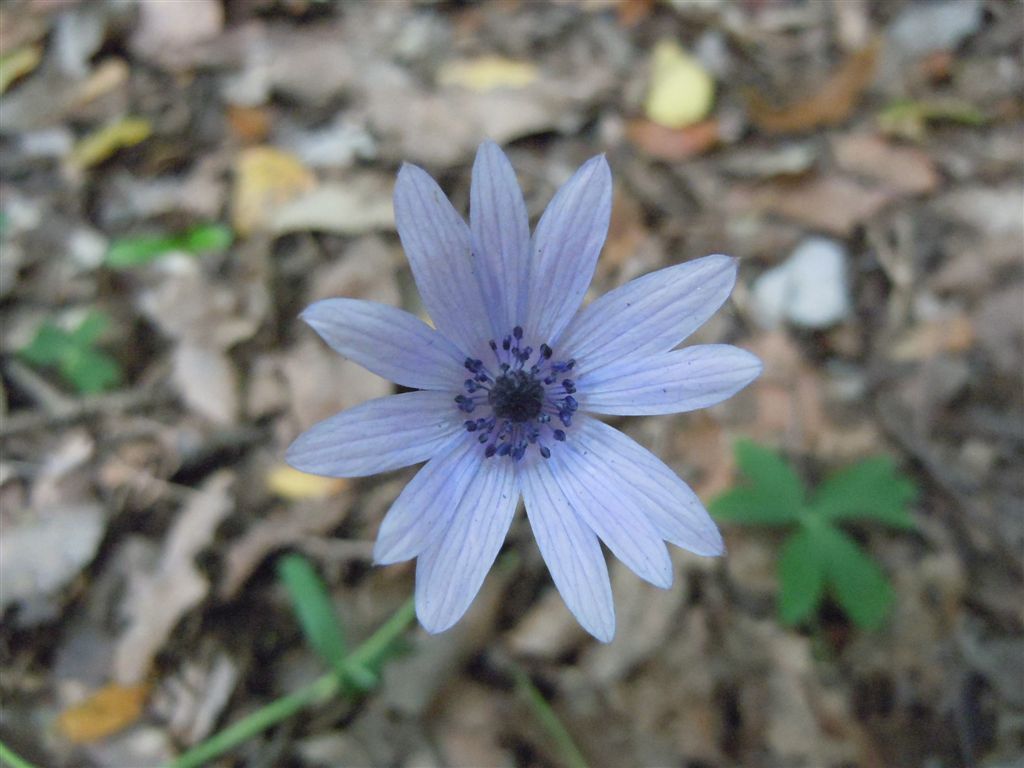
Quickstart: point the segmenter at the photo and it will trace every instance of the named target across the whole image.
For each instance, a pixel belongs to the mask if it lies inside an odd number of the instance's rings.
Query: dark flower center
[[[566,441],[566,429],[570,428],[578,403],[573,395],[576,391],[572,372],[576,360],[552,361],[553,349],[547,344],[541,344],[536,353],[532,347],[522,343],[524,333],[522,327],[517,326],[499,342],[492,340],[489,345],[496,361],[490,367],[481,359],[466,358],[464,366],[471,376],[463,382],[463,391],[453,399],[459,409],[466,414],[480,413],[477,408],[484,408],[483,415],[466,420],[463,425],[468,432],[475,433],[486,457],[508,457],[517,461],[523,458],[528,448],[534,445],[543,458],[550,458],[552,443]]]
[[[545,389],[537,378],[524,370],[513,370],[503,375],[499,376],[488,394],[488,401],[493,408],[494,414],[498,419],[506,419],[519,423],[534,419],[541,414]]]

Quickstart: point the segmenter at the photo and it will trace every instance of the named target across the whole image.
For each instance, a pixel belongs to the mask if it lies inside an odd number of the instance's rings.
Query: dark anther
[[[513,370],[498,378],[488,395],[488,399],[494,410],[494,415],[500,419],[506,419],[513,422],[527,422],[541,415],[544,393],[542,385],[535,379],[522,370]]]
[[[566,433],[561,429],[553,430],[553,436],[556,441],[565,441],[566,437]]]
[[[552,350],[550,346],[545,343],[541,343],[540,352],[541,357],[545,359],[549,359],[552,355]]]
[[[516,340],[522,339],[523,335],[523,330],[521,326],[515,326],[513,330],[513,334]]]
[[[546,459],[550,458],[551,453],[549,448],[545,446],[540,446],[539,450],[542,457]]]
[[[494,456],[497,450],[494,444],[489,444],[485,450],[484,454],[486,458],[490,458]]]

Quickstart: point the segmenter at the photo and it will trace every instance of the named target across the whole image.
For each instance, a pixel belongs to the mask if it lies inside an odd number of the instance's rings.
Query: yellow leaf
[[[0,56],[0,94],[4,93],[14,81],[34,70],[40,62],[42,55],[42,48],[38,44],[19,48],[6,55]]]
[[[714,97],[714,84],[711,77],[698,61],[686,53],[675,43],[667,40],[657,43],[653,52],[650,87],[645,105],[646,116],[652,121],[665,127],[676,129],[694,124],[704,119],[712,108]]]
[[[83,137],[72,150],[70,158],[72,164],[82,169],[91,167],[104,161],[120,149],[134,146],[149,137],[153,131],[149,121],[141,118],[122,118]]]
[[[80,744],[94,742],[113,734],[136,721],[141,715],[149,690],[148,684],[125,686],[111,684],[100,689],[83,702],[63,712],[58,719],[57,724],[58,729],[71,743]]]
[[[449,62],[442,66],[438,74],[438,81],[441,85],[461,87],[480,92],[485,92],[502,88],[516,89],[525,87],[537,79],[539,70],[529,62],[518,61],[498,56],[484,56],[473,59]]]
[[[267,146],[247,148],[240,153],[235,166],[232,218],[236,231],[244,236],[265,227],[275,209],[311,190],[316,184],[315,176],[292,154]]]
[[[290,500],[319,499],[327,498],[340,492],[348,486],[349,481],[342,478],[332,478],[308,474],[285,465],[279,465],[270,470],[266,479],[268,489],[276,495]]]

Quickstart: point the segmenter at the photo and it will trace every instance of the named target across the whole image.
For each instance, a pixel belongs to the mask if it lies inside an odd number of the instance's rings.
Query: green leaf
[[[60,368],[62,374],[80,394],[98,394],[118,384],[121,379],[120,369],[116,361],[102,352],[85,347],[79,347],[61,361]]]
[[[749,484],[727,492],[713,501],[710,506],[711,513],[723,520],[766,525],[785,525],[799,520],[803,508],[804,488],[799,478],[790,466],[776,453],[751,441],[741,440],[735,446],[737,465]]]
[[[31,343],[20,351],[20,355],[31,364],[39,366],[54,365],[60,363],[64,357],[76,348],[70,334],[50,322],[44,322],[37,331]]]
[[[815,538],[815,530],[802,527],[787,539],[778,560],[778,573],[780,585],[779,610],[780,617],[784,624],[794,625],[809,617],[820,603],[824,588],[825,578],[824,567]]]
[[[95,344],[110,325],[110,318],[105,314],[95,310],[88,313],[76,329],[69,334],[71,339],[78,345],[87,347]]]
[[[818,488],[811,506],[813,511],[832,521],[860,518],[870,519],[903,529],[915,528],[915,523],[905,507],[917,496],[917,491],[910,479],[898,472],[892,459],[886,455],[870,458],[830,475]]]
[[[106,255],[105,262],[109,267],[117,269],[129,268],[143,265],[151,262],[160,256],[176,249],[177,239],[173,237],[163,236],[139,236],[117,240],[111,244]]]
[[[881,570],[857,545],[851,538],[831,525],[822,525],[814,529],[814,540],[823,563],[829,584],[840,605],[849,617],[862,628],[871,629],[877,628],[883,621],[894,598],[893,590]]]
[[[223,250],[230,246],[234,237],[232,230],[226,226],[218,224],[196,226],[182,237],[183,249],[193,253],[198,253]]]
[[[226,249],[232,242],[234,237],[230,228],[220,224],[208,224],[195,227],[181,234],[169,236],[139,236],[121,239],[113,243],[107,253],[105,261],[108,267],[118,269],[132,268],[145,265],[172,251],[176,251],[195,254]]]
[[[784,506],[778,504],[757,489],[746,487],[739,487],[725,492],[709,503],[709,510],[718,520],[730,522],[772,526],[788,525],[799,521],[799,508],[794,506]]]
[[[296,554],[288,554],[279,559],[277,565],[278,575],[288,592],[303,631],[314,650],[341,676],[346,676],[346,642],[334,608],[325,586],[311,563],[305,558]]]

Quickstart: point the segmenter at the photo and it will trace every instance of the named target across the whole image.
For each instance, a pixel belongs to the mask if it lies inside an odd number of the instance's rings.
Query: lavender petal
[[[361,477],[388,471],[424,461],[438,453],[463,427],[448,393],[417,391],[380,398],[363,403],[318,423],[300,435],[287,450],[285,460],[296,469],[313,474],[340,477]]]
[[[737,269],[737,259],[720,255],[711,255],[644,275],[596,299],[573,318],[560,340],[560,345],[590,371],[617,360],[666,352],[674,348],[712,316],[728,298],[735,284]]]
[[[580,305],[592,278],[597,259],[606,237],[611,213],[612,185],[610,169],[604,156],[597,156],[588,161],[561,187],[544,212],[534,234],[528,285],[526,328],[528,337],[545,341],[553,346]]]
[[[425,629],[432,634],[446,630],[461,618],[478,592],[505,539],[519,500],[514,465],[508,461],[486,461],[472,478],[461,500],[451,514],[448,529],[418,556],[417,563],[415,598],[417,616]]]
[[[596,371],[583,374],[576,381],[581,409],[589,412],[616,415],[648,415],[678,413],[708,407],[729,398],[757,378],[763,370],[760,360],[750,352],[728,345],[712,344],[693,346],[649,357],[633,358],[610,364]]]
[[[445,338],[413,315],[402,310],[375,302],[346,298],[336,298],[315,302],[300,315],[335,351],[376,374],[407,387],[448,391],[457,386],[464,374],[463,368],[464,356]]]
[[[527,209],[514,172],[506,156],[495,142],[487,141],[480,146],[473,166],[470,205],[470,223],[474,255],[480,266],[482,281],[491,315],[494,337],[499,338],[517,325],[521,325],[525,308],[525,289],[529,263],[530,233]]]

